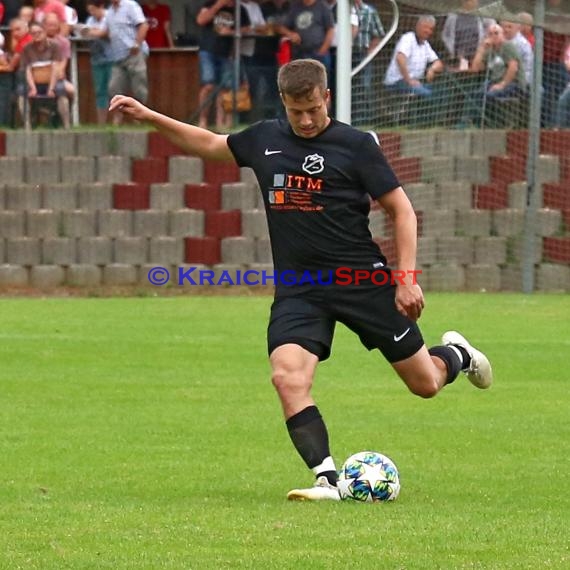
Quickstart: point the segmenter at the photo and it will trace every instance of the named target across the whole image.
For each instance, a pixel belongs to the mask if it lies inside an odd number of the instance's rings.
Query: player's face
[[[330,95],[329,89],[323,95],[318,87],[315,87],[312,96],[296,99],[288,95],[282,95],[282,99],[286,112],[288,120],[293,130],[296,135],[305,138],[313,138],[322,132],[328,125],[330,121],[327,105],[329,101]]]

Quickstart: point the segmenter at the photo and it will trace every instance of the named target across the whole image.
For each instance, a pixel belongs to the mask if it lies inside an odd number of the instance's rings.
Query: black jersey
[[[372,136],[331,118],[329,126],[316,137],[307,139],[295,135],[288,122],[283,120],[268,120],[255,124],[241,132],[229,135],[228,144],[239,166],[253,168],[260,185],[266,210],[275,270],[281,271],[310,272],[333,270],[339,267],[371,268],[373,264],[386,261],[379,248],[372,239],[369,229],[370,196],[375,199],[401,185]]]

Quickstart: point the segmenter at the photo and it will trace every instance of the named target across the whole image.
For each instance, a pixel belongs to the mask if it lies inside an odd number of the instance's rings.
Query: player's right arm
[[[120,112],[129,117],[153,126],[173,143],[189,154],[196,155],[206,159],[219,160],[234,160],[233,155],[227,143],[228,135],[216,134],[208,130],[187,124],[157,112],[145,106],[133,98],[122,95],[116,95],[111,100],[109,110]]]

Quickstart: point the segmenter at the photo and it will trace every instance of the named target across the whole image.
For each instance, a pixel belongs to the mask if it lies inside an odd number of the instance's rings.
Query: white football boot
[[[468,369],[463,370],[470,382],[479,389],[486,389],[491,386],[493,379],[493,375],[491,365],[487,357],[481,352],[475,348],[459,333],[455,331],[448,331],[443,334],[442,338],[442,342],[444,346],[452,345],[456,345],[464,348],[471,358],[471,361]]]
[[[313,487],[302,489],[295,489],[290,491],[287,495],[287,500],[306,501],[316,501],[327,500],[340,501],[340,497],[338,488],[330,484],[325,476],[318,477]]]

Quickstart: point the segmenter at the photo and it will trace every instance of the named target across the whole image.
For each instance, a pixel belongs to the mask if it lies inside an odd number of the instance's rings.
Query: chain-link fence
[[[428,1],[394,2],[390,0],[371,1],[368,8],[356,0],[355,7],[365,25],[354,42],[353,59],[355,69],[383,37],[366,22],[379,18],[385,34],[395,27],[393,36],[364,69],[352,77],[352,120],[355,125],[380,132],[382,145],[411,198],[420,220],[418,260],[424,270],[424,284],[431,289],[570,290],[570,86],[569,82],[570,54],[570,3],[558,1]],[[391,230],[381,211],[372,214],[372,231],[389,255],[393,247]]]

